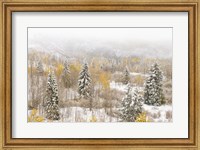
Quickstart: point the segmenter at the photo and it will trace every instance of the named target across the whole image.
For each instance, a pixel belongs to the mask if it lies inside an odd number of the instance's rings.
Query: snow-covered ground
[[[108,114],[109,108],[107,111],[103,108],[99,109],[94,109],[90,112],[89,108],[77,107],[69,107],[65,108],[61,108],[60,110],[61,120],[54,122],[119,122],[119,118],[114,117],[109,115]],[[143,109],[146,114],[147,120],[150,122],[172,122],[172,105],[152,106],[144,104],[143,105]],[[110,88],[125,93],[127,89],[127,85],[122,84],[122,83],[111,81],[110,84]],[[63,92],[71,99],[73,99],[77,96],[77,92],[76,92],[71,89]],[[138,89],[138,91],[142,91],[144,87],[140,87],[133,85],[132,88],[133,93],[136,88]],[[146,77],[148,75],[139,73],[131,72],[130,74],[133,76],[141,75]],[[42,115],[43,109],[42,112],[40,107],[36,114],[36,116],[44,116]],[[28,112],[29,116],[31,114],[31,110],[29,110]],[[44,122],[48,122],[45,118]],[[117,108],[113,108],[114,111]]]
[[[68,107],[66,108],[62,108],[60,109],[60,113],[61,119],[58,121],[53,121],[56,122],[118,122],[118,118],[112,117],[107,114],[104,108],[100,109],[94,109],[91,111],[90,112],[89,108],[75,107]],[[41,111],[37,111],[36,115],[34,116],[41,116],[43,115],[39,112]],[[29,110],[28,113],[29,117],[31,115],[32,111],[33,110]],[[47,118],[46,120],[45,118],[44,122],[48,122]]]
[[[110,84],[110,88],[113,89],[118,90],[124,92],[127,90],[127,85],[123,85],[125,84],[119,82],[111,81]],[[148,75],[149,74],[145,74],[134,72],[130,72],[131,77],[132,76],[136,76],[141,75],[139,76],[147,77]],[[140,91],[144,89],[142,88],[144,87],[136,87],[134,84],[132,88],[133,91],[137,88],[139,92]],[[116,72],[116,74],[122,74],[122,72]]]
[[[89,108],[73,107],[69,107],[71,108],[62,108],[60,112],[61,112],[61,117],[64,119],[61,121],[66,122],[116,122],[118,121],[117,118],[109,116],[103,108],[101,109],[93,109],[93,111],[90,111]]]
[[[139,76],[147,77],[148,75],[149,74],[145,74],[136,72],[130,72],[131,77],[132,76],[136,76],[141,75]],[[122,72],[117,71],[117,72],[114,73],[116,74],[120,74],[120,75],[124,73]]]
[[[93,109],[93,111],[90,111],[89,108],[75,107],[69,107],[65,108],[61,108],[60,110],[61,120],[59,121],[54,121],[57,122],[119,122],[119,118],[109,116],[106,112],[104,108],[100,109]],[[143,103],[143,108],[146,113],[147,120],[150,122],[172,122],[172,106],[170,105],[155,106],[151,106],[144,104]],[[38,111],[36,115],[37,116],[43,116]],[[31,114],[31,110],[29,110],[28,112],[29,116]],[[48,122],[45,118],[45,121],[43,122]]]
[[[111,81],[110,84],[110,88],[113,89],[114,89],[125,92],[127,87],[127,86],[121,83],[116,83],[118,82]]]
[[[146,113],[147,117],[147,119],[151,122],[172,122],[172,105],[153,106],[148,105],[144,104],[143,103],[143,108]],[[110,88],[113,89],[124,92],[126,92],[127,88],[127,85],[122,84],[124,83],[120,83],[112,81],[110,83]],[[134,72],[129,73],[133,76],[134,76],[140,75],[145,77],[149,76],[147,74],[143,74]],[[136,88],[139,90],[137,91],[141,91],[145,88],[143,87],[138,87],[133,85],[132,90],[133,93]]]
[[[135,72],[130,72],[130,75],[133,76],[137,76],[148,77],[148,74],[144,74]]]
[[[111,81],[110,83],[110,87],[111,89],[115,89],[119,91],[126,92],[127,88],[127,85],[125,85],[122,83]],[[133,92],[137,87],[138,91],[144,90],[143,89],[143,87],[139,87],[133,86],[132,89]]]
[[[156,106],[152,106],[144,104],[143,103],[143,108],[146,113],[147,117],[147,119],[151,122],[172,122],[172,105],[166,105]]]

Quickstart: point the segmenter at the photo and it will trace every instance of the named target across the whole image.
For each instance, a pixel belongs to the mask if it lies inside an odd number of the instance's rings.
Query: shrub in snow
[[[78,92],[81,98],[90,98],[91,96],[91,79],[90,75],[88,71],[88,66],[86,62],[83,66],[82,71],[80,73],[78,83]]]
[[[136,119],[135,122],[149,122],[149,120],[147,118],[146,112],[141,113]]]
[[[37,115],[37,111],[38,110],[35,109],[31,110],[31,111],[28,116],[28,122],[43,122],[44,120],[45,119],[41,116],[39,116]]]
[[[46,97],[45,102],[45,106],[46,118],[52,120],[59,120],[60,118],[59,108],[58,103],[59,102],[58,99],[58,87],[55,76],[53,72],[50,72],[48,76],[47,84]]]
[[[123,84],[127,85],[130,81],[130,74],[127,67],[126,68],[123,74],[122,80]]]
[[[163,102],[164,104],[164,97],[163,93],[162,84],[163,76],[161,71],[157,63],[154,63],[151,67],[150,69],[149,76],[146,81],[145,85],[144,94],[144,100],[145,104],[157,106],[160,106]]]
[[[92,115],[91,120],[90,118],[90,122],[97,122],[97,120],[96,116]]]
[[[70,72],[69,66],[67,61],[64,62],[64,67],[62,75],[62,79],[65,87],[68,88],[71,86]]]
[[[142,102],[143,100],[139,93],[137,89],[133,92],[132,93],[132,88],[129,84],[128,86],[125,97],[123,98],[122,103],[122,108],[120,108],[120,117],[122,121],[127,122],[134,122],[138,116],[142,113]]]

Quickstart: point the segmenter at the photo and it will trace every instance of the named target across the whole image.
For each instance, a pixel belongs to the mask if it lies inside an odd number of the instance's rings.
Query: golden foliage
[[[30,67],[29,65],[28,69],[28,73],[30,76],[31,72],[34,73],[36,72],[36,68],[34,67]]]
[[[138,63],[140,60],[140,58],[136,57],[135,57],[130,60],[134,63]]]
[[[44,120],[44,118],[40,116],[37,116],[34,118],[35,122],[43,122]]]
[[[29,115],[28,118],[28,122],[43,122],[44,120],[44,118],[42,116],[38,116],[37,114],[38,110],[37,109],[33,109]]]
[[[71,64],[69,67],[71,72],[80,72],[81,68],[81,65],[78,63],[74,64]]]
[[[36,108],[35,110],[34,108],[31,112],[31,116],[35,116],[37,112]]]
[[[28,74],[32,73],[31,72],[31,67],[28,67]]]
[[[99,78],[100,72],[99,68],[95,67],[90,67],[90,72],[92,79],[93,83],[95,83],[99,81]]]
[[[99,82],[100,75],[102,71],[101,66],[99,62],[100,61],[98,61],[95,59],[93,59],[93,62],[89,65],[90,73],[92,80],[93,83],[95,84]]]
[[[43,61],[46,65],[48,62],[49,56],[48,55],[43,57]]]
[[[92,116],[90,120],[90,122],[97,122],[97,120],[96,116]]]
[[[99,80],[102,85],[104,90],[107,89],[111,88],[110,87],[110,81],[109,83],[110,75],[110,74],[105,72],[104,72],[100,74],[99,79]]]
[[[32,120],[31,116],[28,116],[28,122],[32,122]]]
[[[138,85],[143,85],[144,81],[144,78],[140,75],[138,75],[134,77],[134,83],[136,83]]]
[[[60,76],[64,68],[65,67],[61,64],[58,64],[56,70],[56,75],[59,76]]]
[[[44,72],[47,77],[48,75],[51,70],[49,66],[47,69],[46,68]]]
[[[138,117],[137,117],[135,122],[149,122],[146,115],[146,112],[141,113]]]

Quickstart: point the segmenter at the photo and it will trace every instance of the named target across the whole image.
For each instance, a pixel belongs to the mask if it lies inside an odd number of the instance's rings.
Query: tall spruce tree
[[[130,74],[128,69],[127,66],[123,73],[123,78],[122,81],[123,79],[123,84],[127,85],[130,81]]]
[[[83,66],[82,71],[80,73],[78,83],[78,92],[80,96],[80,98],[86,98],[86,99],[91,97],[91,78],[88,70],[88,66],[86,62]]]
[[[160,106],[163,102],[164,104],[164,97],[163,93],[162,84],[163,76],[158,64],[156,63],[154,63],[151,67],[149,72],[149,76],[146,81],[145,85],[144,94],[144,100],[145,104],[157,106]]]
[[[60,118],[59,107],[58,102],[59,104],[58,95],[58,87],[55,76],[53,72],[50,72],[48,76],[47,82],[46,99],[45,104],[46,118],[52,120],[59,120]]]
[[[69,66],[67,60],[64,62],[64,67],[62,75],[62,79],[65,87],[68,88],[71,86],[70,72]]]
[[[133,92],[132,91],[132,87],[128,83],[126,94],[122,101],[122,108],[118,111],[120,111],[120,117],[123,122],[134,122],[136,120],[137,116],[139,116],[142,111],[142,103],[143,99],[140,95],[137,89]]]

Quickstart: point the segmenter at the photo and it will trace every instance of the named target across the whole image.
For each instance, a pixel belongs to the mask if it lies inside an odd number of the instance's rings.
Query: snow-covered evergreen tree
[[[46,118],[52,120],[59,120],[60,118],[59,108],[58,103],[59,103],[58,96],[58,87],[55,76],[53,72],[50,72],[48,76],[47,82],[46,99],[45,104]]]
[[[68,88],[71,86],[70,72],[69,66],[67,60],[64,62],[64,67],[62,75],[62,79],[65,87]]]
[[[135,110],[134,117],[134,121],[135,121],[137,117],[141,114],[143,110],[142,109],[143,102],[144,100],[142,96],[140,94],[138,90],[139,89],[135,89],[134,93],[133,94],[133,99],[134,103],[133,104]]]
[[[132,88],[129,83],[127,89],[126,94],[122,101],[122,108],[118,111],[120,111],[120,117],[123,122],[134,122],[136,120],[137,116],[139,116],[142,112],[142,103],[143,99],[140,95],[137,89],[133,92],[132,93]]]
[[[123,78],[122,81],[123,79],[123,84],[127,85],[130,81],[130,74],[128,68],[126,67],[125,71],[123,73]]]
[[[158,64],[156,63],[154,63],[151,67],[149,72],[149,76],[146,81],[145,85],[144,94],[144,100],[145,104],[158,106],[162,104],[163,102],[164,104],[164,97],[163,93],[162,84],[163,76]]]
[[[36,68],[37,72],[39,75],[43,73],[44,69],[43,71],[43,66],[41,61],[38,61]]]
[[[88,70],[88,66],[86,62],[83,66],[82,71],[80,73],[78,83],[78,92],[80,96],[80,98],[90,98],[91,96],[91,78]]]

